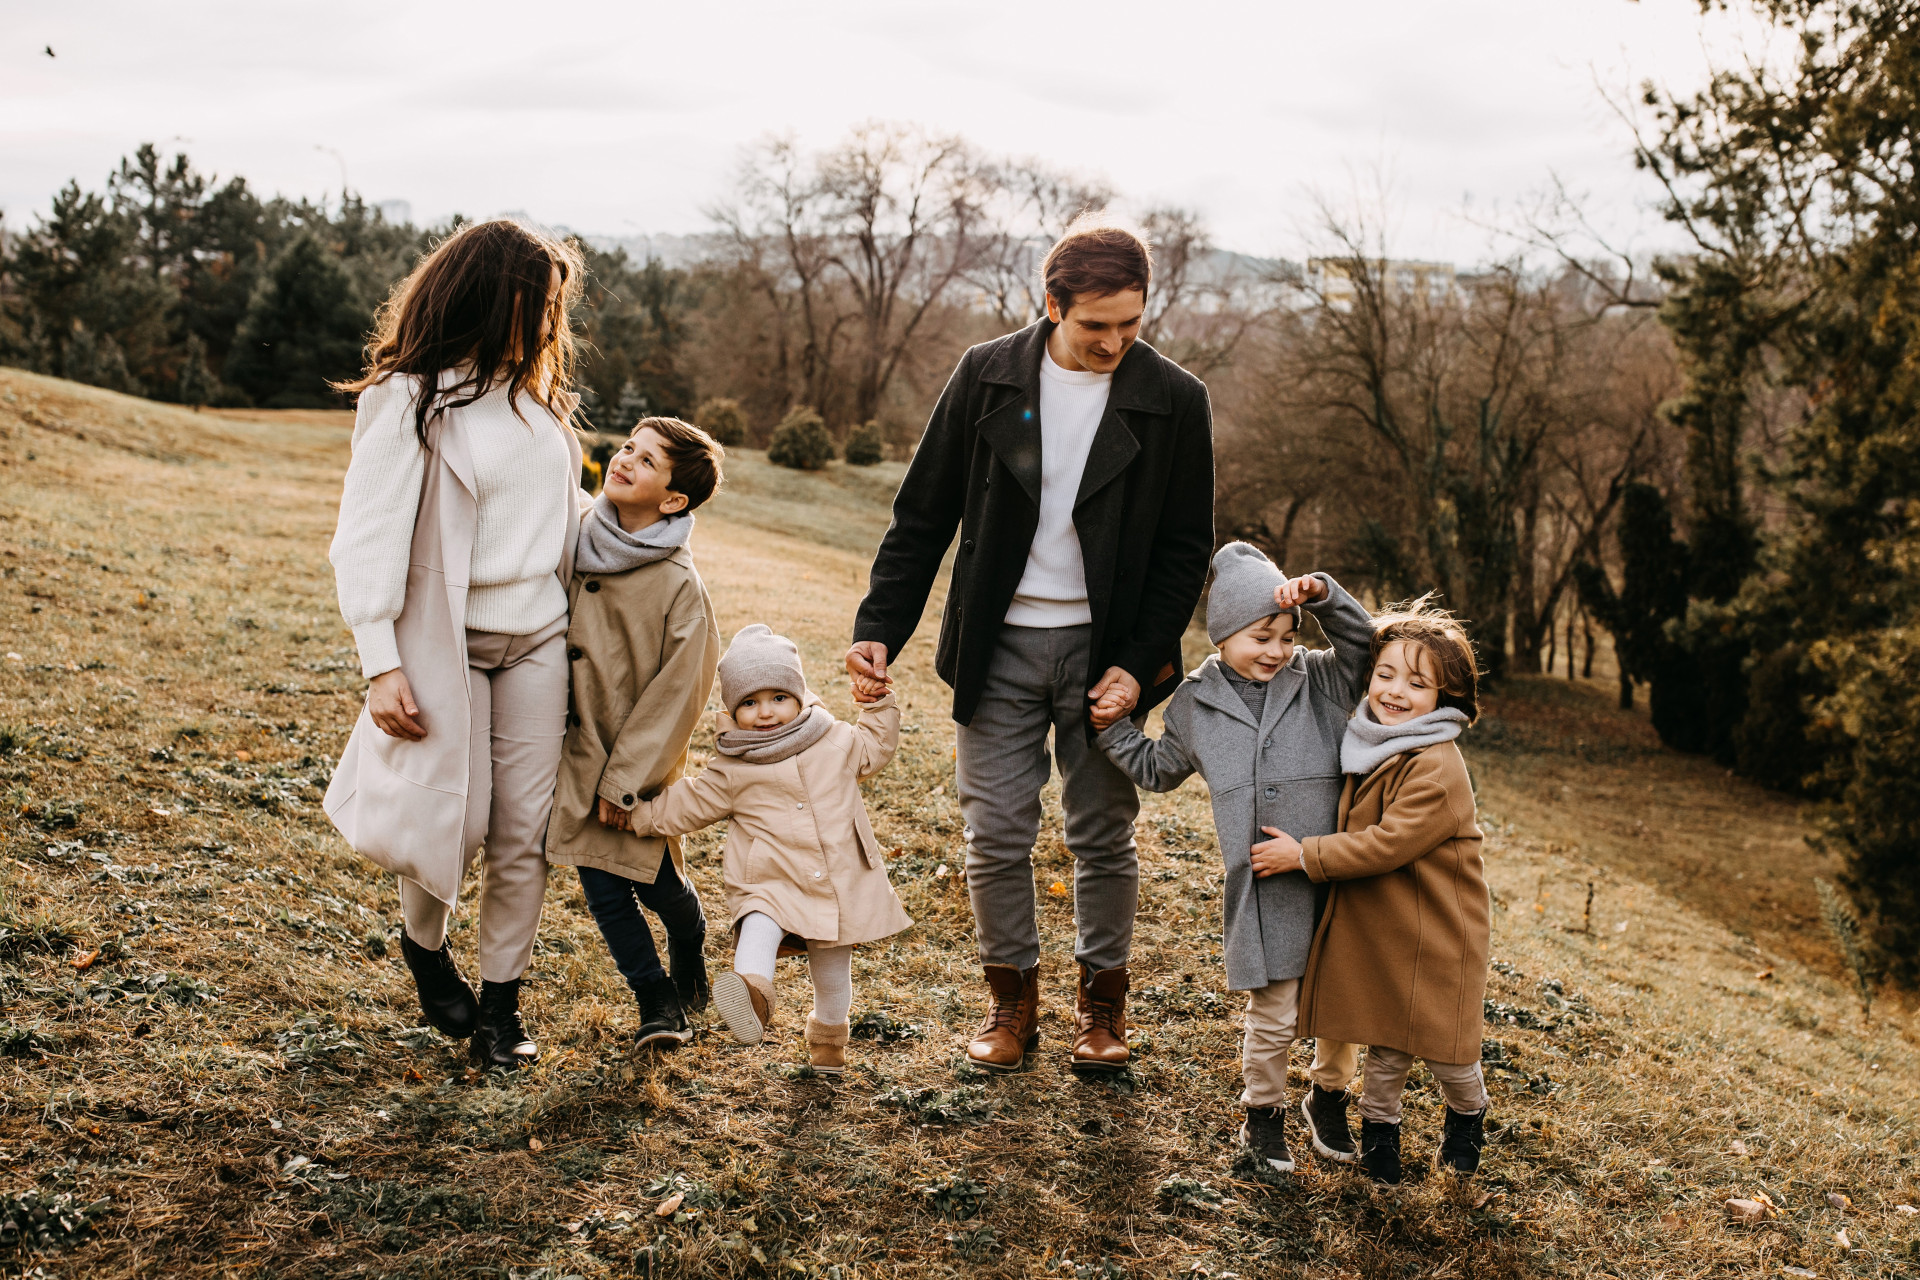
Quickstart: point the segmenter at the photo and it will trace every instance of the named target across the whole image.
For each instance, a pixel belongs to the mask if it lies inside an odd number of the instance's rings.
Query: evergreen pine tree
[[[224,378],[247,393],[256,403],[269,407],[336,407],[343,399],[327,383],[353,377],[360,369],[363,338],[370,321],[350,278],[337,259],[312,233],[301,233],[270,264],[253,295],[235,337]]]

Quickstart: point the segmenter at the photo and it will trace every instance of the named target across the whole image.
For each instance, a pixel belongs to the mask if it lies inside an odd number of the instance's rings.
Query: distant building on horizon
[[[1390,291],[1401,294],[1424,294],[1429,301],[1441,301],[1452,293],[1457,282],[1454,264],[1438,261],[1374,259],[1367,263],[1367,271]],[[1310,287],[1330,305],[1342,308],[1350,307],[1358,293],[1353,258],[1309,258],[1306,277]]]

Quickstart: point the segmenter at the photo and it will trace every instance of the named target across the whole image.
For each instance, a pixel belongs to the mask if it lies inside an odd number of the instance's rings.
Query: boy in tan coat
[[[1361,1165],[1376,1182],[1399,1182],[1401,1096],[1415,1056],[1423,1059],[1448,1108],[1435,1165],[1465,1175],[1477,1171],[1488,1101],[1480,1062],[1484,995],[1490,943],[1490,905],[1471,781],[1455,739],[1477,716],[1477,673],[1472,647],[1457,621],[1421,603],[1377,619],[1369,693],[1349,723],[1341,754],[1345,781],[1338,833],[1297,840],[1282,834],[1262,847],[1282,870],[1302,866],[1312,881],[1332,885],[1301,983],[1299,1034],[1368,1045],[1361,1098]]]
[[[696,509],[720,484],[723,449],[702,430],[677,419],[647,418],[611,460],[603,494],[584,518],[571,589],[567,655],[571,679],[571,705],[546,848],[549,863],[576,866],[587,904],[641,1009],[637,1045],[682,1043],[690,1036],[685,1012],[706,1005],[709,991],[704,961],[705,919],[698,896],[686,879],[679,841],[631,831],[628,816],[637,803],[683,775],[689,738],[711,690],[721,644],[711,604],[688,547]],[[642,906],[656,913],[667,934],[673,972],[662,969]]]
[[[758,623],[738,632],[718,668],[727,712],[720,715],[715,755],[701,774],[670,786],[632,813],[633,831],[678,837],[726,819],[723,873],[737,941],[733,968],[716,979],[713,1000],[738,1043],[757,1044],[775,1013],[773,978],[776,957],[788,934],[805,940],[814,1005],[805,1025],[811,1066],[824,1075],[843,1071],[852,996],[851,957],[854,945],[884,938],[912,925],[891,885],[858,786],[886,766],[899,745],[899,709],[890,692],[856,683],[855,699],[862,704],[857,725],[837,720],[808,688],[795,644]]]

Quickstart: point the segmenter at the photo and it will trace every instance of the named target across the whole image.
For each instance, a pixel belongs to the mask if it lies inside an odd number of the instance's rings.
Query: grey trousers
[[[1042,812],[1040,795],[1056,759],[1061,772],[1066,844],[1075,858],[1076,961],[1099,971],[1127,965],[1138,903],[1138,863],[1133,831],[1140,800],[1132,783],[1086,736],[1090,625],[1061,628],[1003,627],[972,722],[957,728],[956,783],[967,833],[966,876],[982,963],[1026,970],[1040,959],[1032,854]]]
[[[565,732],[569,676],[565,644],[567,621],[565,616],[540,632],[522,635],[467,631],[471,727],[468,803],[462,847],[469,855],[484,842],[484,870],[479,909],[479,963],[482,980],[502,982],[520,978],[530,964],[543,902],[546,875],[545,840]],[[451,909],[403,876],[400,891],[406,933],[420,946],[437,950],[445,941]]]

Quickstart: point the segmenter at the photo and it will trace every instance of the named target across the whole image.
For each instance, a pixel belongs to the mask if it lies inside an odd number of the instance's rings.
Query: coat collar
[[[1262,715],[1257,721],[1227,676],[1218,654],[1210,655],[1189,678],[1196,681],[1196,700],[1259,731],[1271,727],[1303,690],[1306,683],[1305,665],[1297,649],[1295,657],[1268,683]]]
[[[1039,384],[1047,339],[1055,325],[1044,318],[1000,341],[979,376],[981,382],[1010,387],[1019,392],[982,416],[977,427],[1032,501],[1038,504],[1041,490],[1041,438],[1039,416]],[[1171,412],[1171,389],[1163,358],[1146,342],[1135,342],[1114,373],[1106,408],[1090,448],[1075,503],[1076,507],[1121,474],[1141,449],[1139,439],[1128,413],[1165,415]]]

